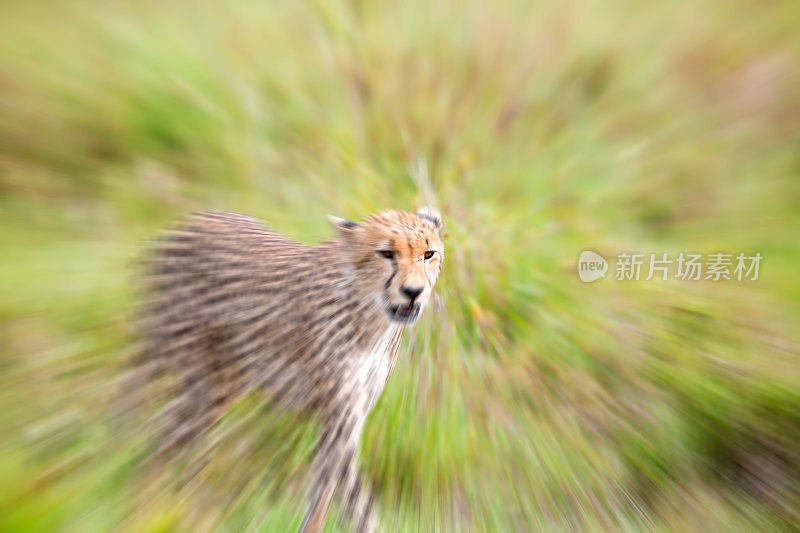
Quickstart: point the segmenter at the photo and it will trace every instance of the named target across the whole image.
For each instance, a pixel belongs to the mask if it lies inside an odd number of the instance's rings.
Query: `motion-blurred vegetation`
[[[417,2],[7,2],[0,17],[0,349],[0,529],[7,531],[191,531],[201,529],[281,531],[296,526],[303,511],[302,481],[313,430],[241,402],[223,421],[206,465],[175,490],[153,496],[137,477],[135,454],[124,431],[107,419],[122,363],[135,348],[128,323],[135,298],[131,265],[144,242],[175,217],[196,209],[220,209],[262,216],[273,227],[309,244],[331,236],[325,213],[356,218],[386,207],[410,209],[433,200],[446,216],[448,256],[438,289],[442,302],[406,338],[398,366],[365,432],[364,458],[387,528],[405,530],[790,530],[800,525],[800,284],[796,275],[800,257],[800,9],[796,2]],[[574,260],[587,247],[611,258],[620,252],[760,252],[764,257],[759,281],[578,281]]]

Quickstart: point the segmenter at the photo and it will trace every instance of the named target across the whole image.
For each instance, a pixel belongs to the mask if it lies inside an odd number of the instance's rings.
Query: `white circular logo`
[[[579,256],[577,266],[579,278],[586,283],[595,281],[605,276],[608,269],[608,262],[601,256],[593,251],[583,250]]]

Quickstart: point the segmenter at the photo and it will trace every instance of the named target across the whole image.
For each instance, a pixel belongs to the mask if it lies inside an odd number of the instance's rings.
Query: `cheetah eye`
[[[435,253],[434,251],[426,251],[423,255],[424,259],[427,260],[431,259]]]
[[[383,257],[387,259],[391,259],[394,257],[394,253],[390,250],[380,250],[376,252]]]

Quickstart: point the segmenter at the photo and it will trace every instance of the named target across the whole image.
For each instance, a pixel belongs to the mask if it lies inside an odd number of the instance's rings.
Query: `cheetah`
[[[373,495],[358,470],[357,453],[362,428],[395,366],[402,330],[416,321],[430,299],[444,261],[441,214],[427,206],[416,212],[384,211],[359,222],[329,217],[337,232],[334,238],[314,248],[295,242],[271,230],[255,218],[235,213],[211,212],[197,213],[163,236],[147,256],[144,279],[150,296],[143,308],[140,325],[145,347],[139,368],[176,375],[180,385],[161,414],[159,451],[176,449],[207,431],[235,400],[247,391],[260,391],[276,404],[308,411],[319,420],[321,430],[311,464],[308,508],[299,531],[321,532],[334,495],[356,531],[374,531],[378,527]]]

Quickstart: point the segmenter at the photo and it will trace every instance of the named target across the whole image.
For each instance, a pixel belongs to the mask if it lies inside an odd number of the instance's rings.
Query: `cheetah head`
[[[444,248],[441,238],[442,217],[437,210],[426,206],[414,214],[402,211],[387,211],[372,216],[360,223],[333,217],[329,217],[338,230],[345,262],[352,266],[352,272],[359,285],[376,304],[385,310],[391,320],[403,324],[414,323],[429,300],[444,261]]]

